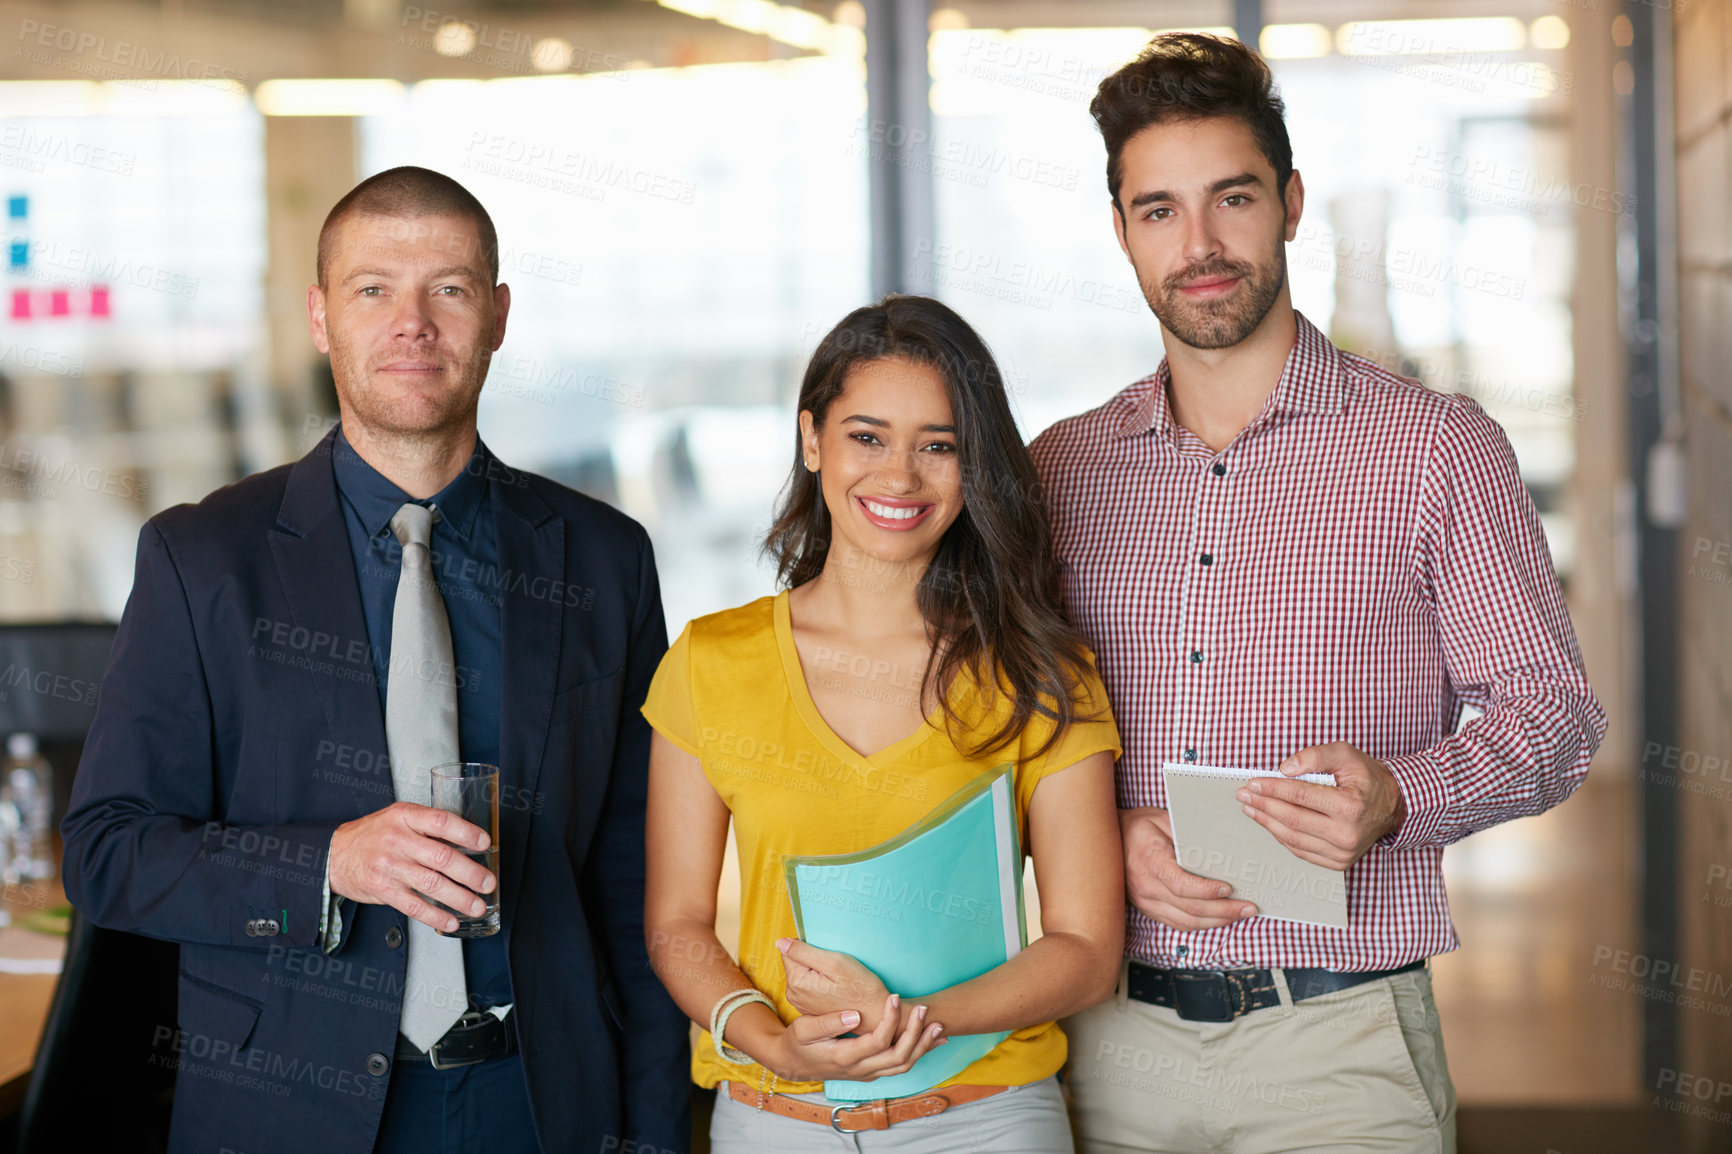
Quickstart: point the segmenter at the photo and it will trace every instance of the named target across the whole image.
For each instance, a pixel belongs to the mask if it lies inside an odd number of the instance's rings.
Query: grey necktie
[[[431,767],[458,760],[458,730],[453,653],[448,618],[432,573],[429,549],[434,510],[408,502],[392,518],[390,525],[402,548],[401,570],[394,603],[386,707],[386,733],[396,800],[431,805]],[[441,936],[421,921],[410,919],[401,1033],[420,1050],[428,1050],[468,1008],[461,940]]]

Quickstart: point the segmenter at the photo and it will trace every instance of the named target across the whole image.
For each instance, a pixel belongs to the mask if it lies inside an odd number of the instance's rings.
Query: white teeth
[[[901,520],[913,518],[923,512],[923,508],[918,506],[902,507],[893,507],[881,505],[866,499],[863,504],[876,516],[887,519]]]

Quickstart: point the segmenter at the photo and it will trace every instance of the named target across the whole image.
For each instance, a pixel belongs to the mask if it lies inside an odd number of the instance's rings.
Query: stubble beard
[[[408,441],[441,440],[471,427],[490,357],[470,358],[440,356],[448,374],[447,387],[432,410],[407,411],[407,406],[391,397],[387,386],[376,382],[364,358],[357,355],[339,331],[330,331],[330,361],[340,397],[356,422],[373,435]],[[398,353],[384,359],[397,359]]]
[[[1278,240],[1272,257],[1265,265],[1221,259],[1190,266],[1157,285],[1144,281],[1143,289],[1148,305],[1166,329],[1187,346],[1197,349],[1224,349],[1245,341],[1260,325],[1278,300],[1285,282],[1286,268],[1284,245]],[[1238,287],[1227,296],[1205,301],[1187,301],[1180,293],[1181,287],[1196,280],[1220,276],[1241,278]]]

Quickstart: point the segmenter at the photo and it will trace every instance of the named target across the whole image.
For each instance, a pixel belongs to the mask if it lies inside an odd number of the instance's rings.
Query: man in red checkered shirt
[[[1115,232],[1161,325],[1167,356],[1157,371],[1095,410],[1056,424],[1032,446],[1046,489],[1071,617],[1092,642],[1126,743],[1118,774],[1129,896],[1126,972],[1116,1000],[1070,1020],[1070,1081],[1082,1151],[1453,1151],[1455,1105],[1425,959],[1457,947],[1441,873],[1444,845],[1508,819],[1542,812],[1574,791],[1604,733],[1536,514],[1503,431],[1468,397],[1435,393],[1338,349],[1291,307],[1283,243],[1294,238],[1305,200],[1267,64],[1235,40],[1170,33],[1104,82],[1090,108],[1105,138]],[[1227,886],[1179,867],[1159,771],[1164,762],[1281,771],[1238,792],[1246,814],[1300,859],[1344,872],[1350,924],[1343,929],[1262,917]],[[1293,779],[1311,772],[1333,774],[1335,787]]]

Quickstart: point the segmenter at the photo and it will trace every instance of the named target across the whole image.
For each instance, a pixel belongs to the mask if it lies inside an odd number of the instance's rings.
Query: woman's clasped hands
[[[926,1005],[906,1009],[873,972],[849,955],[817,948],[796,939],[783,938],[776,941],[785,968],[787,999],[801,1014],[786,1027],[777,1043],[777,1053],[765,1064],[781,1076],[795,1081],[845,1080],[868,1081],[905,1072],[935,1046],[945,1044],[943,1025],[928,1021]]]

